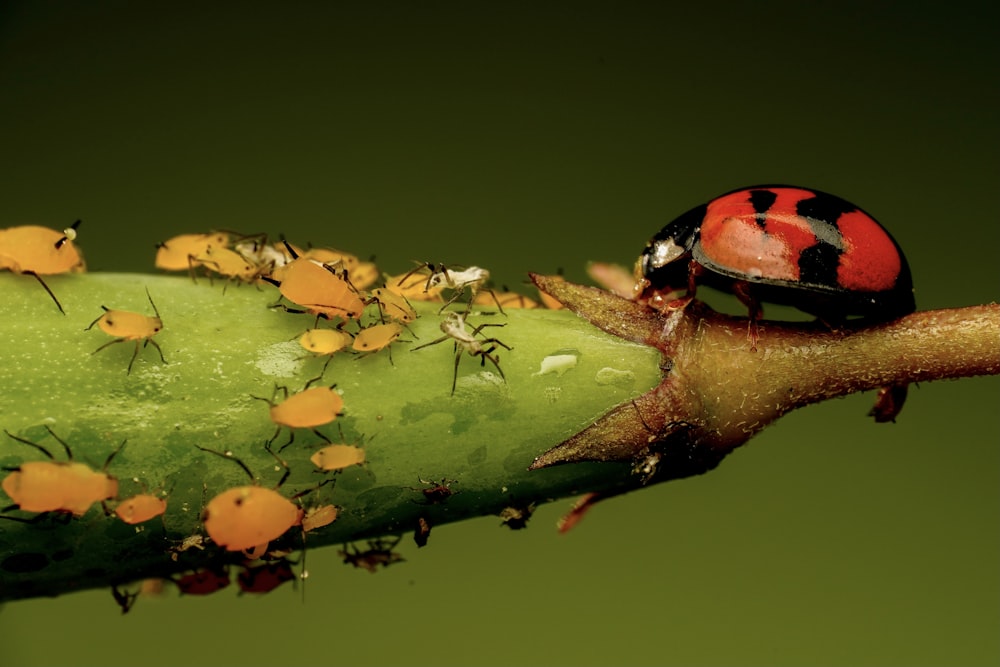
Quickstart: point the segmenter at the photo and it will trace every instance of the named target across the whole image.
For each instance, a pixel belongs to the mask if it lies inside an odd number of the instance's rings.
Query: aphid
[[[304,514],[301,525],[303,532],[309,532],[333,523],[337,519],[339,512],[339,508],[334,505],[330,504],[325,506],[314,507],[307,509]]]
[[[406,297],[393,291],[387,287],[373,289],[371,293],[379,307],[383,316],[387,316],[392,319],[405,324],[412,322],[417,318],[417,314],[415,310],[406,298]]]
[[[293,562],[285,558],[281,559],[252,566],[244,565],[237,577],[237,582],[241,593],[268,593],[286,582],[298,579],[292,569]]]
[[[471,294],[470,302],[489,279],[490,274],[487,269],[475,266],[471,266],[464,269],[450,268],[443,264],[434,265],[426,262],[404,276],[404,280],[413,274],[419,272],[428,276],[423,291],[428,292],[435,288],[450,289],[455,292],[452,296],[442,307],[439,312],[443,311],[449,305],[455,302],[468,288]],[[503,313],[502,305],[494,299],[501,313]]]
[[[173,578],[169,580],[176,584],[181,594],[194,595],[206,595],[214,593],[229,586],[231,582],[228,566],[223,565],[210,568],[204,568],[193,571],[178,578]]]
[[[354,337],[349,333],[339,329],[322,329],[317,328],[308,330],[298,339],[302,347],[315,355],[326,356],[327,358],[319,377],[324,375],[327,368],[335,353],[342,350],[351,345]]]
[[[527,527],[527,523],[534,511],[535,507],[535,503],[531,503],[526,506],[509,506],[505,508],[500,512],[499,516],[502,520],[502,525],[505,525],[512,530],[519,530]]]
[[[284,268],[282,281],[269,280],[277,285],[282,296],[292,303],[304,309],[303,311],[281,306],[290,312],[307,312],[328,319],[339,317],[343,319],[360,319],[366,304],[356,289],[342,274],[327,266],[299,256]]]
[[[62,445],[67,454],[68,461],[59,463],[45,447],[4,430],[8,437],[37,449],[48,457],[51,461],[28,461],[13,469],[2,483],[2,488],[16,504],[3,510],[15,508],[30,512],[59,512],[79,517],[84,515],[92,505],[116,497],[118,490],[118,480],[105,471],[112,460],[125,445],[125,441],[109,454],[100,472],[95,471],[85,464],[74,461],[70,447],[46,425],[46,429],[53,438]]]
[[[380,276],[380,272],[376,264],[370,261],[364,261],[358,263],[355,267],[348,269],[348,275],[349,281],[359,290],[365,289],[376,283]]]
[[[238,252],[224,247],[209,247],[200,255],[191,259],[194,265],[203,267],[210,271],[229,279],[235,279],[240,282],[249,283],[261,276],[261,269]]]
[[[115,514],[124,522],[131,525],[140,524],[162,515],[166,512],[167,501],[159,496],[145,493],[136,495],[121,501],[115,508]]]
[[[123,615],[129,612],[132,607],[141,593],[141,589],[134,592],[130,592],[126,590],[122,590],[116,585],[112,585],[111,592],[113,598],[120,608]]]
[[[385,288],[392,292],[410,300],[421,301],[442,301],[441,293],[444,289],[443,284],[427,290],[426,273],[410,272],[396,276],[385,275]],[[421,265],[417,270],[426,270],[426,265]]]
[[[160,354],[162,363],[167,363],[160,347],[153,338],[163,327],[162,320],[147,288],[147,296],[156,316],[152,317],[129,311],[109,309],[102,305],[104,313],[88,325],[85,330],[90,330],[95,324],[107,334],[116,338],[99,347],[91,354],[96,354],[111,345],[128,341],[135,341],[135,349],[127,367],[127,374],[129,374],[140,349],[140,342],[144,348],[151,343]]]
[[[193,270],[195,258],[205,255],[210,250],[214,248],[226,248],[230,242],[230,234],[223,232],[185,234],[179,235],[158,244],[155,262],[155,267],[169,271]]]
[[[179,554],[187,551],[191,549],[196,549],[200,551],[205,549],[205,539],[203,535],[199,534],[195,534],[186,537],[176,546],[169,548],[171,560],[176,562],[179,558]]]
[[[451,489],[451,485],[459,480],[451,480],[444,478],[439,482],[418,478],[420,482],[426,486],[426,488],[413,488],[413,490],[418,490],[422,493],[427,504],[438,504],[445,501],[457,492]]]
[[[33,276],[51,297],[61,313],[66,314],[61,304],[41,276],[81,272],[85,271],[85,263],[79,251],[73,243],[76,236],[76,229],[82,221],[78,220],[62,232],[41,226],[29,225],[0,229],[0,269]]]
[[[363,465],[366,461],[364,448],[346,444],[331,444],[317,451],[311,456],[310,461],[321,471],[327,472],[343,470],[354,465]]]
[[[426,547],[431,531],[431,526],[428,520],[421,515],[417,520],[413,538],[418,548]]]
[[[274,245],[266,242],[266,235],[262,234],[254,237],[248,237],[234,244],[233,249],[255,268],[256,275],[273,277],[295,258],[297,249],[290,245]]]
[[[301,524],[303,509],[277,491],[290,474],[287,464],[274,453],[268,450],[285,470],[274,490],[259,486],[245,463],[229,454],[197,446],[202,450],[234,462],[245,471],[254,484],[231,488],[217,495],[208,502],[202,513],[202,521],[209,537],[222,548],[228,551],[247,551],[265,547],[293,527]]]
[[[268,444],[274,443],[282,428],[288,428],[290,432],[289,440],[278,451],[282,450],[294,441],[294,429],[308,428],[329,444],[331,440],[315,428],[335,421],[337,417],[342,415],[343,399],[332,387],[317,387],[307,388],[289,397],[287,387],[276,387],[275,394],[279,388],[284,392],[285,399],[280,403],[274,403],[273,398],[269,399],[255,396],[250,397],[269,403],[270,409],[270,418],[277,426],[274,435],[268,440]]]
[[[391,550],[402,540],[400,535],[393,540],[382,538],[367,541],[368,548],[362,552],[355,544],[345,544],[344,549],[338,552],[345,564],[350,564],[357,568],[364,569],[374,574],[380,564],[384,568],[395,563],[405,561],[402,555]]]
[[[504,324],[484,323],[469,331],[463,315],[453,311],[448,311],[439,326],[445,335],[428,343],[411,348],[412,352],[450,339],[454,341],[455,359],[452,389],[451,393],[454,395],[457,382],[457,375],[458,367],[463,351],[473,357],[480,356],[482,367],[487,359],[491,362],[505,381],[505,376],[499,365],[499,359],[493,353],[498,345],[508,350],[514,349],[496,338],[475,338],[486,326],[505,326]]]
[[[400,337],[403,331],[403,325],[397,322],[380,323],[362,329],[355,337],[351,348],[366,355],[374,353],[387,348]],[[389,359],[392,364],[391,348],[389,349]]]

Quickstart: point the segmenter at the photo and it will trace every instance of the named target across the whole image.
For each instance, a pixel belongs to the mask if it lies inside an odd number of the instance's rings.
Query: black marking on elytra
[[[842,251],[833,245],[821,242],[803,250],[800,254],[798,262],[799,270],[799,281],[806,284],[819,285],[834,287],[838,287],[838,268]]]
[[[769,211],[777,200],[777,194],[770,190],[751,190],[749,200],[755,211],[755,219],[757,224],[760,229],[765,229]]]
[[[816,192],[814,197],[801,200],[796,204],[796,211],[798,215],[816,220],[825,221],[835,226],[842,215],[860,210],[853,204],[833,195]]]

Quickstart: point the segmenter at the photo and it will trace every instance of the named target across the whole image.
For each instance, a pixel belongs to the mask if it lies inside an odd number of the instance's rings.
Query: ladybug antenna
[[[228,452],[221,452],[195,445],[200,450],[211,453],[220,457],[237,463],[247,474],[255,485],[257,481],[253,474],[245,463]]]
[[[77,228],[82,222],[79,218],[69,227],[63,230],[63,236],[55,242],[54,246],[57,250],[60,249],[65,242],[75,240],[77,233]]]

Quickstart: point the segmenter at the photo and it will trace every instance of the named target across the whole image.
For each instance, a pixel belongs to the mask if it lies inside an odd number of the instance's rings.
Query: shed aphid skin
[[[383,349],[388,349],[389,362],[393,364],[390,345],[397,340],[403,331],[403,325],[398,322],[386,322],[388,323],[377,324],[361,329],[354,339],[352,345],[352,349],[364,356],[375,353]]]
[[[275,441],[283,428],[288,428],[290,433],[289,440],[279,450],[283,450],[294,441],[295,429],[308,428],[328,444],[332,441],[316,428],[330,423],[343,414],[343,399],[334,389],[335,385],[328,387],[308,387],[300,392],[289,396],[287,387],[276,387],[271,399],[255,396],[250,398],[267,402],[270,407],[270,418],[277,426],[274,435],[267,441],[268,447]],[[285,399],[279,403],[274,403],[274,397],[279,389],[284,393]]]
[[[321,506],[306,509],[302,520],[302,530],[307,533],[325,526],[332,524],[337,518],[339,514],[339,508],[331,504]]]
[[[107,334],[115,338],[96,349],[92,354],[96,354],[113,344],[129,341],[135,341],[135,348],[127,368],[127,375],[129,374],[140,349],[140,342],[142,347],[152,344],[159,353],[162,363],[167,364],[159,344],[152,338],[163,329],[162,320],[147,288],[146,293],[156,317],[152,317],[129,311],[107,309],[106,305],[101,307],[105,312],[88,325],[84,330],[89,330],[96,325]]]
[[[428,292],[434,289],[450,289],[454,292],[450,299],[445,302],[439,313],[460,298],[467,288],[470,293],[470,303],[481,289],[492,294],[492,290],[488,290],[484,286],[489,279],[490,273],[487,269],[475,266],[471,266],[463,269],[456,267],[450,268],[443,264],[422,263],[404,277],[398,282],[402,283],[413,274],[418,273],[427,275],[424,291]],[[494,295],[494,300],[500,312],[504,314],[503,307]]]
[[[265,549],[270,542],[280,537],[293,527],[302,524],[303,510],[298,505],[282,495],[277,491],[289,476],[290,471],[286,463],[272,451],[268,450],[285,470],[274,489],[260,487],[247,465],[229,453],[196,446],[201,450],[234,462],[245,471],[253,484],[231,488],[217,495],[207,503],[202,513],[202,522],[209,537],[220,547],[228,551],[240,551],[245,552]]]
[[[354,544],[344,544],[344,549],[337,552],[346,564],[350,564],[357,568],[364,569],[374,574],[379,566],[386,567],[405,560],[401,554],[392,551],[402,539],[400,535],[393,539],[381,538],[367,541],[367,549],[362,551]]]
[[[155,260],[155,267],[168,271],[190,271],[193,279],[194,260],[198,257],[205,255],[211,249],[228,247],[231,236],[225,232],[211,232],[178,235],[158,244]]]
[[[45,429],[65,449],[68,461],[63,462],[57,461],[50,451],[41,445],[3,430],[5,434],[12,439],[35,448],[46,456],[50,461],[27,461],[12,469],[10,473],[2,482],[3,491],[14,501],[14,505],[4,508],[4,512],[13,509],[39,513],[56,512],[81,517],[96,503],[102,503],[117,496],[118,480],[106,471],[111,462],[126,444],[125,440],[109,454],[100,471],[95,471],[85,464],[76,462],[67,443],[61,439],[46,424]]]
[[[451,339],[454,344],[455,355],[453,381],[451,394],[454,395],[457,383],[458,365],[464,352],[473,357],[477,356],[481,357],[481,367],[487,359],[493,364],[501,378],[505,380],[504,374],[499,365],[499,359],[494,353],[498,345],[508,350],[514,349],[498,339],[490,337],[476,338],[485,327],[500,327],[506,325],[502,323],[483,323],[469,331],[464,315],[454,311],[448,311],[439,327],[446,334],[430,342],[411,348],[412,352]]]
[[[60,302],[41,276],[69,273],[77,273],[85,271],[85,263],[80,252],[73,242],[77,234],[77,229],[82,221],[78,220],[61,232],[45,227],[33,225],[17,226],[0,230],[0,271],[5,270],[15,273],[33,276],[46,291],[61,313],[66,314]]]

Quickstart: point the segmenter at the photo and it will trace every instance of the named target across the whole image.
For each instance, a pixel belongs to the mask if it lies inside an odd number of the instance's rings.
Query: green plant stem
[[[274,432],[267,405],[251,396],[270,397],[277,384],[296,392],[321,371],[325,358],[308,358],[295,338],[314,323],[314,317],[267,308],[278,297],[275,288],[197,283],[186,277],[85,274],[46,278],[68,313],[63,316],[32,277],[0,274],[4,302],[0,328],[0,427],[44,445],[61,459],[63,450],[47,435],[44,424],[69,443],[76,458],[97,467],[124,438],[129,441],[107,471],[120,479],[122,497],[148,489],[168,492],[168,513],[136,529],[102,513],[97,504],[83,518],[62,522],[46,519],[32,524],[0,519],[0,599],[55,594],[205,566],[217,556],[215,548],[172,553],[183,538],[203,532],[198,518],[204,502],[227,488],[249,483],[239,466],[196,449],[230,450],[250,467],[263,486],[275,486],[281,474],[264,445]],[[368,464],[341,472],[334,483],[300,498],[305,506],[333,503],[343,508],[336,523],[308,535],[309,547],[413,530],[419,515],[436,525],[599,488],[620,487],[622,478],[597,465],[528,474],[532,458],[590,423],[609,408],[648,390],[659,382],[658,351],[605,334],[567,311],[508,311],[507,315],[469,316],[469,322],[503,324],[483,330],[514,349],[496,348],[506,383],[490,364],[464,354],[459,364],[457,391],[451,395],[455,353],[449,341],[413,352],[409,348],[441,337],[439,304],[418,304],[421,315],[390,349],[366,356],[337,353],[321,384],[336,384],[344,400],[343,416],[319,430],[332,440],[363,444]],[[165,325],[156,338],[168,363],[164,365],[152,347],[141,349],[130,375],[125,374],[135,343],[125,342],[91,354],[111,338],[98,329],[84,330],[107,307],[151,314],[144,288],[150,292]],[[281,453],[292,473],[280,491],[289,497],[322,481],[309,458],[325,442],[306,428]],[[0,434],[0,464],[9,467],[45,458],[40,452]],[[419,480],[453,480],[454,495],[445,502],[426,505]],[[576,356],[574,367],[541,374],[543,358],[558,354]],[[281,431],[275,446],[287,442],[288,430]],[[14,509],[8,516],[31,517]]]
[[[996,305],[915,314],[891,323],[830,331],[818,325],[763,323],[757,352],[748,348],[745,319],[722,316],[696,301],[684,310],[660,313],[600,290],[536,276],[536,282],[575,311],[511,310],[505,315],[471,314],[471,324],[497,324],[483,330],[514,349],[496,349],[506,382],[487,361],[462,355],[455,395],[451,394],[455,355],[450,342],[410,351],[441,336],[439,304],[419,306],[420,317],[391,349],[366,356],[337,353],[319,384],[335,384],[344,401],[343,416],[319,430],[332,440],[363,445],[368,463],[349,468],[324,487],[309,457],[326,442],[306,428],[281,453],[292,473],[280,491],[308,507],[333,503],[342,509],[337,522],[308,534],[309,548],[414,530],[420,517],[435,525],[591,491],[590,502],[656,482],[703,473],[783,413],[809,403],[884,385],[1000,372],[1000,309]],[[263,401],[280,384],[294,393],[319,374],[325,360],[306,358],[295,337],[314,323],[311,317],[267,308],[278,296],[274,288],[193,284],[188,278],[89,274],[49,278],[67,313],[62,316],[31,277],[0,275],[5,300],[0,329],[0,427],[58,451],[45,425],[71,444],[75,457],[97,466],[126,437],[129,442],[107,470],[120,480],[120,498],[148,489],[165,491],[170,501],[166,515],[135,528],[103,513],[97,504],[79,520],[0,521],[0,599],[48,595],[237,562],[243,558],[213,546],[177,552],[183,538],[204,534],[200,518],[205,502],[225,489],[249,483],[239,466],[195,447],[232,451],[253,471],[262,486],[274,487],[283,473],[264,446],[276,430]],[[98,329],[84,330],[106,307],[147,313],[146,287],[163,317],[164,330],[156,336],[168,363],[151,349],[142,349],[130,375],[125,372],[135,345],[128,341],[93,354],[109,338]],[[44,455],[6,437],[0,444],[0,464],[11,468]],[[422,480],[447,481],[455,493],[439,503],[427,500]],[[282,540],[286,546],[301,547],[302,532],[293,528]],[[378,321],[371,306],[363,323]],[[15,508],[6,516],[31,518]],[[282,430],[275,447],[289,439]]]

